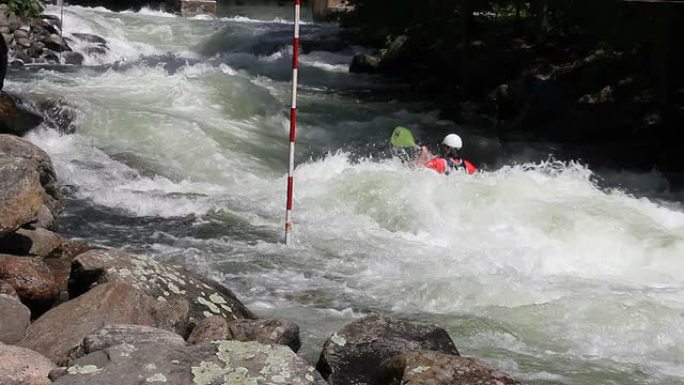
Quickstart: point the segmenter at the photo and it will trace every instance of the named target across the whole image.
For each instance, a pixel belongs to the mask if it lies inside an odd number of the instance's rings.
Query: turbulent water
[[[455,124],[439,120],[428,104],[391,97],[402,88],[377,78],[349,74],[346,67],[357,47],[345,46],[335,27],[305,24],[302,35],[316,48],[302,56],[301,122],[296,173],[295,245],[287,248],[279,243],[284,213],[289,91],[291,25],[279,18],[283,10],[247,16],[185,19],[153,11],[114,13],[105,10],[70,7],[65,10],[65,32],[92,32],[108,39],[110,51],[103,57],[86,57],[91,68],[67,71],[51,69],[13,71],[5,88],[21,93],[62,98],[77,109],[77,133],[65,136],[47,127],[28,136],[51,154],[70,197],[60,228],[61,233],[183,264],[226,283],[258,314],[293,319],[303,328],[304,354],[315,362],[323,341],[342,325],[371,312],[388,313],[402,319],[439,323],[448,330],[463,354],[480,357],[531,384],[684,384],[684,212],[676,202],[634,197],[621,188],[599,187],[595,173],[577,162],[533,161],[538,151],[520,143],[495,161],[486,174],[441,176],[429,171],[411,169],[387,154],[387,138],[398,123],[421,133],[451,131]],[[664,183],[656,172],[642,175],[607,171],[600,177],[637,186]],[[468,143],[491,148],[497,139],[482,137],[476,129],[459,129]]]

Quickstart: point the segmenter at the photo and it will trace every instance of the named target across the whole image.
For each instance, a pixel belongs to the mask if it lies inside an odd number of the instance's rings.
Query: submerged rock
[[[383,363],[381,369],[381,378],[379,383],[385,385],[421,385],[425,384],[436,385],[517,385],[521,383],[506,374],[493,368],[484,362],[473,358],[467,358],[431,351],[418,351],[397,356]]]
[[[318,363],[317,368],[331,385],[363,384],[379,384],[379,367],[382,362],[400,354],[421,350],[434,350],[457,356],[458,352],[447,332],[442,328],[431,325],[395,321],[387,317],[377,316],[370,316],[347,325],[329,339],[325,344]]]

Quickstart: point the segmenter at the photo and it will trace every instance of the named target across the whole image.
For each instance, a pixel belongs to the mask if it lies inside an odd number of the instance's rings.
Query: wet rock
[[[250,320],[237,320],[226,322],[222,317],[208,317],[202,321],[194,328],[191,334],[188,338],[188,343],[193,344],[217,340],[235,340],[245,342],[254,341],[266,344],[273,344],[289,346],[296,353],[301,346],[299,335],[299,327],[291,321],[270,319]]]
[[[379,383],[385,385],[421,385],[425,384],[438,385],[517,385],[521,383],[506,374],[493,368],[484,362],[473,358],[467,358],[431,351],[418,351],[397,356],[383,363],[381,369],[381,379]]]
[[[353,73],[373,73],[377,72],[380,61],[380,58],[377,56],[366,54],[361,53],[354,56],[349,70]]]
[[[51,272],[43,262],[37,259],[0,254],[0,279],[10,284],[16,291],[22,302],[31,309],[32,314],[35,316],[43,313],[54,303],[58,296],[59,292],[58,287]]]
[[[325,344],[318,363],[317,368],[326,379],[330,385],[355,384],[378,384],[379,367],[382,362],[400,354],[421,350],[432,350],[454,355],[459,355],[457,350],[448,334],[444,329],[431,325],[395,321],[387,317],[377,316],[370,316],[347,325],[329,339]]]
[[[87,293],[75,299],[62,304],[50,310],[32,323],[20,345],[39,352],[55,362],[59,362],[66,359],[69,353],[81,344],[84,338],[96,331],[106,324],[119,324],[154,325],[153,310],[154,300],[130,285],[110,283],[98,285]]]
[[[5,294],[0,294],[0,342],[7,344],[14,344],[20,341],[24,336],[29,325],[31,314],[29,309],[16,298]]]
[[[0,134],[0,172],[3,176],[0,181],[0,237],[8,233],[4,223],[21,211],[23,216],[31,216],[32,218],[26,221],[22,225],[38,219],[37,214],[46,217],[41,221],[48,222],[53,219],[62,211],[64,204],[63,197],[59,191],[56,175],[50,158],[42,149],[23,139],[8,135]],[[45,209],[41,208],[35,209],[37,203],[34,198],[37,193],[42,194],[42,205]],[[6,181],[12,179],[23,186],[23,190],[16,187]],[[34,182],[37,176],[41,188],[36,187]],[[22,194],[13,196],[12,192],[19,193],[21,190]],[[3,119],[0,115],[0,124]]]
[[[76,127],[75,123],[77,116],[76,108],[61,100],[49,99],[44,99],[37,102],[37,107],[39,111],[41,111],[44,117],[46,125],[57,130],[63,134],[72,134],[76,131]]]
[[[47,374],[56,367],[51,361],[38,353],[22,347],[0,344],[0,384],[7,385],[44,385],[51,384]]]
[[[69,51],[71,50],[66,42],[57,34],[51,34],[45,39],[44,43],[48,49],[58,52]]]
[[[34,112],[28,110],[22,100],[14,95],[3,93],[0,96],[0,133],[6,133],[21,136],[42,123],[42,117]],[[23,55],[24,51],[20,50],[18,53]]]
[[[86,47],[85,50],[86,54],[92,56],[104,55],[107,53],[108,49],[107,47],[97,46]]]
[[[196,384],[208,384],[309,385],[325,385],[325,381],[310,365],[285,346],[260,344],[255,342],[216,341],[211,343],[187,346],[158,343],[124,344],[111,347],[102,352],[91,354],[76,361],[75,365],[68,368],[66,374],[55,381],[54,385],[84,385],[98,384],[137,385],[143,383]]]
[[[181,335],[187,336],[193,327],[205,318],[217,315],[229,320],[240,319],[254,319],[255,317],[235,296],[230,290],[211,280],[204,278],[181,267],[163,263],[144,257],[132,255],[116,250],[92,250],[78,256],[74,261],[69,286],[69,294],[73,297],[85,292],[95,283],[114,282],[132,285],[157,301],[157,327],[172,330]]]
[[[32,63],[32,59],[28,53],[27,50],[23,49],[16,49],[14,52],[15,57],[21,61],[25,64],[27,64]],[[26,47],[30,46],[30,41],[26,43],[28,44],[27,45],[17,44],[21,47]]]
[[[84,60],[84,58],[82,54],[78,52],[74,52],[73,51],[69,52],[64,52],[63,55],[64,62],[65,64],[74,65],[82,65]]]
[[[107,40],[99,36],[91,34],[83,33],[73,33],[72,36],[77,39],[85,42],[103,45],[107,45]]]
[[[42,228],[30,229],[23,229],[23,228],[0,239],[0,253],[10,254],[24,256],[50,257],[60,252],[60,248],[64,240],[58,234]]]

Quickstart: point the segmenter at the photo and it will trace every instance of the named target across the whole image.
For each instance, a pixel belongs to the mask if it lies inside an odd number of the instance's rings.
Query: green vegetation
[[[34,17],[39,15],[43,12],[44,8],[43,3],[39,0],[4,0],[1,2],[7,4],[9,12],[17,15],[21,17]]]

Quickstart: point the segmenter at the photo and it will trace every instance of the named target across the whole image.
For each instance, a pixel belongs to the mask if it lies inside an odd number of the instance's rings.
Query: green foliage
[[[22,17],[32,17],[40,15],[44,11],[44,6],[40,0],[7,0],[8,8],[10,12]]]

